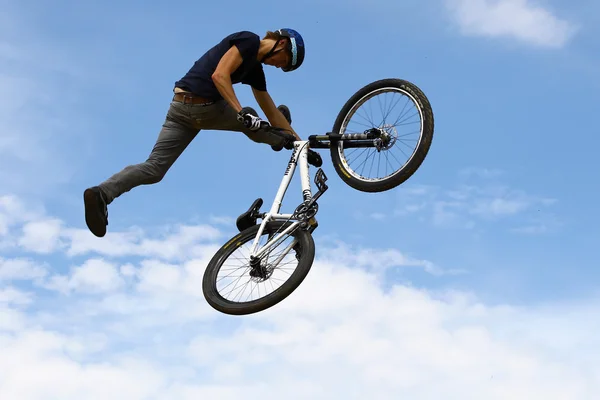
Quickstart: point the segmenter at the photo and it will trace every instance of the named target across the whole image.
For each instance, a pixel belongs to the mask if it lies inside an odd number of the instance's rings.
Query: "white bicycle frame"
[[[312,193],[310,179],[310,172],[307,157],[308,141],[300,140],[302,141],[294,141],[292,154],[284,173],[277,193],[271,206],[270,211],[266,212],[258,230],[249,255],[259,258],[272,247],[279,243],[280,240],[299,226],[300,222],[293,214],[285,213],[280,213],[281,205],[294,174],[297,166],[300,168],[301,188],[304,201],[312,199]],[[258,248],[259,239],[263,233],[266,225],[269,221],[277,221],[275,220],[293,221],[290,225],[260,248]],[[294,240],[277,259],[274,264],[277,265],[285,256],[296,243],[297,239]]]

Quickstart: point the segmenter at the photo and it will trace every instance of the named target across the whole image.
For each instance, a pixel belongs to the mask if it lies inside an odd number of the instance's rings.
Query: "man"
[[[238,83],[250,85],[255,98],[271,125],[285,129],[300,139],[291,126],[291,114],[285,104],[276,107],[267,90],[263,64],[274,66],[286,72],[299,68],[303,62],[305,53],[303,37],[293,29],[280,29],[274,32],[268,31],[262,39],[257,35],[247,31],[237,32],[229,35],[199,58],[185,75],[175,83],[174,95],[156,142],[147,160],[142,163],[128,166],[97,186],[90,187],[84,191],[85,218],[87,226],[94,235],[101,237],[105,236],[108,223],[108,206],[115,198],[137,186],[160,182],[174,162],[202,129],[235,131],[242,132],[254,142],[270,144],[274,150],[281,150],[283,139],[261,129],[261,120],[251,107],[241,107],[232,85]],[[315,156],[311,150],[311,158]]]

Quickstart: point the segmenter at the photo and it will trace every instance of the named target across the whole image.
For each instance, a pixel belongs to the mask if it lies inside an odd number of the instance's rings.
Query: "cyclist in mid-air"
[[[242,132],[255,142],[270,144],[274,150],[281,150],[283,139],[261,129],[261,120],[252,107],[242,107],[237,98],[232,85],[238,83],[250,85],[255,98],[271,125],[285,129],[300,139],[291,126],[291,113],[284,104],[276,107],[268,92],[262,64],[274,66],[286,72],[295,70],[302,65],[305,55],[304,41],[300,34],[292,29],[280,29],[273,32],[269,30],[262,39],[255,33],[243,31],[230,34],[200,57],[180,80],[174,83],[174,95],[154,147],[145,162],[126,167],[97,186],[87,188],[84,192],[85,218],[89,230],[98,237],[103,237],[106,233],[108,222],[107,206],[117,197],[135,187],[160,182],[172,165],[201,130],[225,130]]]

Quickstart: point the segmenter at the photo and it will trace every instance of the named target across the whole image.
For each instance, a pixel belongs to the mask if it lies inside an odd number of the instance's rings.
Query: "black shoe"
[[[291,113],[288,107],[287,106],[282,104],[277,107],[278,109],[283,115],[290,125],[291,125],[292,121],[291,117]],[[272,145],[271,148],[275,151],[281,151],[284,147],[285,143],[283,143],[276,145]]]
[[[307,152],[307,160],[310,165],[312,165],[317,168],[322,166],[322,159],[320,155],[320,154],[309,148]]]
[[[291,117],[291,113],[288,107],[287,106],[282,104],[277,107],[279,110],[284,116],[290,125],[291,125],[292,121]]]
[[[108,216],[107,205],[104,196],[97,186],[86,189],[84,192],[85,218],[89,230],[97,237],[103,237],[106,233],[106,228],[108,224]]]

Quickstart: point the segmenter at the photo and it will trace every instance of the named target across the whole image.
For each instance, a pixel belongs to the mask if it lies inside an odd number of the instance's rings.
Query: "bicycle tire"
[[[416,85],[403,79],[389,78],[371,82],[354,93],[347,101],[341,109],[334,123],[332,132],[338,134],[343,133],[344,124],[355,107],[366,98],[376,92],[381,91],[387,88],[396,89],[404,93],[416,103],[422,119],[422,128],[419,142],[411,157],[406,164],[389,176],[378,181],[374,181],[357,178],[352,172],[340,153],[340,147],[344,145],[342,141],[337,145],[331,145],[330,152],[335,171],[342,180],[352,188],[365,192],[383,192],[394,188],[403,183],[413,175],[421,165],[430,150],[434,129],[434,120],[432,107],[427,97]]]
[[[310,232],[298,228],[290,234],[299,240],[301,253],[297,268],[283,284],[273,292],[266,296],[246,303],[238,303],[225,299],[218,291],[216,285],[217,275],[222,265],[233,252],[244,244],[253,241],[258,231],[260,225],[255,225],[240,232],[221,247],[215,254],[208,264],[204,273],[202,287],[204,296],[209,305],[216,310],[228,315],[245,315],[260,312],[279,303],[290,295],[303,281],[311,269],[315,254],[315,247],[314,240]],[[270,231],[280,231],[286,228],[291,222],[277,221],[271,221],[266,224],[264,234]]]

